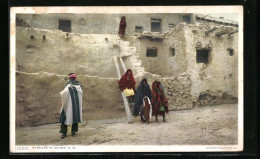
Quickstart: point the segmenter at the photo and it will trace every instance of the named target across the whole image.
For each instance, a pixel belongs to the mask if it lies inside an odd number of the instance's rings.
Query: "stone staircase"
[[[135,75],[136,77],[140,76],[143,76],[145,73],[145,69],[142,65],[142,61],[140,60],[139,59],[139,55],[136,51],[136,48],[130,46],[130,42],[129,41],[125,41],[121,40],[119,42],[120,49],[120,53],[119,56],[123,58],[124,57],[128,57],[130,61],[131,65],[126,67],[129,67],[127,68],[133,69],[134,73],[135,71]]]

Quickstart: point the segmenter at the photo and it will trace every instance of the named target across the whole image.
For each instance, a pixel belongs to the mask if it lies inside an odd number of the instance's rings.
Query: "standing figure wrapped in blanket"
[[[120,38],[124,38],[125,34],[126,24],[127,26],[126,21],[126,17],[124,16],[122,16],[120,21],[118,34]]]
[[[166,122],[165,117],[165,113],[167,113],[169,112],[168,107],[168,102],[164,94],[164,90],[162,84],[158,81],[154,81],[152,85],[152,92],[151,90],[152,95],[151,95],[152,100],[152,104],[153,110],[152,115],[156,117],[156,122],[158,122],[158,115],[162,115],[163,117],[163,122]]]
[[[142,79],[138,87],[136,92],[135,99],[133,114],[135,116],[139,115],[139,111],[141,106],[142,106],[144,97],[146,96],[150,99],[148,100],[151,100],[151,90],[146,78]]]
[[[82,91],[80,82],[77,80],[76,75],[77,74],[71,73],[67,76],[69,77],[69,81],[65,84],[65,86],[64,90],[60,92],[62,103],[62,107],[60,117],[59,123],[60,121],[61,125],[60,133],[62,133],[61,139],[62,137],[62,139],[66,137],[67,135],[67,125],[68,125],[72,124],[71,133],[72,136],[76,136],[76,132],[78,131],[78,123],[81,122],[82,122],[82,101],[83,91]]]
[[[146,95],[143,99],[143,103],[140,108],[140,114],[139,112],[141,119],[141,121],[142,123],[147,122],[148,125],[151,121],[152,111],[152,106],[150,100]]]
[[[121,91],[124,91],[126,89],[130,89],[134,92],[133,93],[137,92],[135,90],[135,85],[136,83],[131,69],[128,69],[118,82],[119,87]],[[129,96],[125,95],[128,97],[129,102],[133,102],[134,100],[134,94],[133,94]]]

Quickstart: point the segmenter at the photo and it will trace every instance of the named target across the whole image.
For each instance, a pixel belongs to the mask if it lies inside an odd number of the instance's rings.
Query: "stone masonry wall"
[[[163,84],[165,91],[166,98],[168,99],[169,107],[170,110],[177,110],[186,109],[190,109],[193,107],[192,98],[191,94],[190,93],[191,82],[190,75],[189,75],[185,73],[180,76],[170,77],[163,78],[161,79],[161,83]]]

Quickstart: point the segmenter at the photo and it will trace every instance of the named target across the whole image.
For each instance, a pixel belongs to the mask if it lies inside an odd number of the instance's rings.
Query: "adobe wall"
[[[72,32],[76,33],[87,34],[111,34],[116,35],[118,34],[119,24],[122,16],[126,16],[127,27],[126,28],[126,34],[131,35],[135,33],[135,26],[142,26],[144,31],[151,31],[151,18],[162,19],[161,24],[161,32],[163,33],[169,31],[169,24],[178,24],[184,21],[183,16],[190,16],[190,14],[165,14],[167,13],[161,14],[138,14],[138,16],[135,14],[57,14],[51,13],[53,14],[18,14],[17,16],[27,23],[30,27],[42,29],[54,30],[58,30],[58,19],[65,20],[71,20],[71,28]],[[189,20],[193,23],[195,21]]]
[[[191,79],[192,83],[191,88],[191,93],[193,100],[199,101],[195,104],[202,105],[215,105],[223,103],[236,103],[238,96],[238,33],[232,34],[230,35],[226,34],[219,36],[214,35],[223,30],[237,30],[237,28],[230,27],[226,26],[221,26],[217,29],[207,34],[204,33],[205,28],[207,30],[214,26],[206,25],[208,26],[202,25],[197,27],[193,25],[184,25],[185,33],[185,37],[187,40],[187,52],[188,72],[191,72]],[[196,49],[204,49],[206,48],[210,48],[209,56],[210,56],[208,64],[200,63],[196,62]],[[231,57],[227,48],[233,49],[233,54]]]
[[[67,36],[65,32],[54,30],[47,30],[17,27],[16,32],[16,64],[17,69],[16,76],[16,94],[17,98],[16,109],[16,120],[18,126],[33,126],[50,123],[58,122],[60,106],[61,104],[59,94],[65,83],[64,79],[68,73],[73,72],[77,74],[79,79],[83,86],[84,95],[83,106],[83,115],[84,119],[96,119],[113,118],[121,116],[125,116],[121,94],[118,88],[116,72],[113,59],[114,55],[119,56],[122,49],[117,35],[103,34],[81,34],[71,33]],[[159,41],[147,39],[139,39],[135,36],[129,38],[131,43],[125,43],[124,49],[133,55],[122,58],[125,62],[126,67],[133,69],[136,80],[136,88],[143,77],[147,78],[150,86],[154,80],[160,80],[165,88],[165,93],[169,103],[170,110],[190,109],[198,106],[209,105],[214,105],[226,103],[236,103],[238,96],[238,34],[215,36],[216,32],[220,31],[228,28],[220,28],[206,35],[204,31],[208,29],[208,26],[195,26],[182,23],[163,35],[163,40]],[[210,60],[208,64],[198,63],[196,60],[196,49],[210,48]],[[146,47],[158,47],[158,55],[156,58],[146,57]],[[233,56],[230,56],[226,48],[232,48],[234,52]],[[175,48],[175,55],[171,57],[170,50],[171,46]],[[35,38],[29,38],[32,34]],[[46,40],[42,39],[45,34]],[[124,73],[121,68],[121,75]],[[141,66],[137,64],[141,61]]]
[[[44,124],[57,123],[59,120],[59,116],[61,108],[61,101],[59,92],[63,90],[64,87],[66,75],[58,75],[54,73],[40,72],[34,73],[16,72],[16,126],[36,126]],[[83,75],[79,75],[78,78],[82,85],[83,95],[83,120],[107,119],[125,116],[125,110],[121,108],[123,104],[120,90],[118,89],[117,80],[116,78],[101,78],[93,76]]]
[[[163,77],[170,76],[179,75],[183,73],[187,70],[186,53],[186,49],[184,43],[185,45],[186,40],[184,37],[184,31],[182,28],[182,24],[178,25],[178,26],[162,35],[163,39],[161,40],[152,40],[148,38],[144,38],[140,39],[136,38],[135,42],[131,44],[137,48],[137,53],[139,53],[139,58],[142,62],[142,64],[145,68],[146,71],[156,74],[160,75]],[[150,48],[153,47],[157,48],[157,57],[147,57],[146,54],[147,48]],[[175,48],[175,55],[172,54],[171,48]],[[153,35],[153,32],[149,34]]]
[[[17,27],[16,32],[16,54],[17,70],[24,72],[32,73],[36,72],[43,71],[51,73],[61,74],[65,75],[71,72],[78,74],[85,74],[93,76],[105,77],[112,78],[110,77],[117,78],[113,60],[113,56],[119,54],[118,39],[118,35],[112,35],[104,34],[100,35],[92,34],[76,34],[70,33],[68,38],[64,32],[57,30],[46,30],[31,28],[27,28]],[[35,37],[32,40],[30,37],[31,35]],[[42,40],[45,34],[46,40]]]
[[[206,105],[215,105],[227,103],[237,103],[238,95],[238,33],[230,35],[225,34],[221,36],[215,36],[216,32],[227,29],[235,30],[238,28],[220,26],[219,29],[207,34],[203,31],[209,30],[212,26],[209,24],[201,26],[190,25],[185,23],[181,23],[175,28],[164,34],[164,41],[152,41],[148,39],[137,39],[137,43],[132,39],[132,45],[136,47],[143,65],[146,71],[160,75],[162,77],[157,79],[161,81],[165,88],[165,93],[169,103],[170,110],[190,109],[194,107]],[[196,60],[196,49],[205,49],[210,48],[209,64],[199,63]],[[154,47],[158,48],[158,57],[146,57],[146,51],[147,47]],[[170,56],[169,48],[175,47],[175,56]],[[234,53],[231,57],[227,49],[232,48]]]

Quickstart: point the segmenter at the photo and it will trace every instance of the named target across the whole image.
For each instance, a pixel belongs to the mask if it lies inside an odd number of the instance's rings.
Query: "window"
[[[175,48],[170,48],[170,56],[175,56]]]
[[[71,32],[71,21],[69,20],[59,20],[58,25],[58,29],[63,31],[66,32]]]
[[[228,48],[227,51],[228,51],[230,56],[233,56],[234,54],[234,50],[230,48]]]
[[[197,63],[205,63],[205,64],[209,63],[209,54],[210,50],[206,49],[202,49],[204,50],[196,50],[196,59]]]
[[[138,33],[142,33],[143,31],[143,27],[141,26],[135,26],[135,32]]]
[[[184,15],[186,16],[182,16],[183,22],[190,23],[190,15]]]
[[[153,47],[154,48],[147,48],[146,55],[148,57],[157,57],[157,48]]]
[[[161,32],[161,19],[153,19],[152,17],[151,22],[151,32]]]

